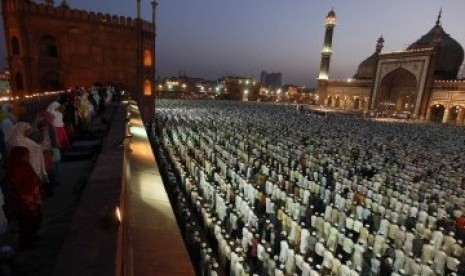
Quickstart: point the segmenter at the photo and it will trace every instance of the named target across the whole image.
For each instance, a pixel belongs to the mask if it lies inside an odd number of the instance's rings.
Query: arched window
[[[11,40],[12,54],[15,55],[20,55],[19,42],[16,36],[13,36]]]
[[[44,35],[40,40],[40,55],[43,57],[55,58],[58,57],[58,50],[56,41],[55,37],[48,35]]]
[[[152,94],[152,88],[150,80],[145,80],[144,87],[144,96],[151,96]]]
[[[153,61],[152,60],[152,54],[150,50],[146,49],[145,49],[143,53],[143,63],[145,67],[149,67],[152,66]]]
[[[20,91],[24,90],[23,78],[21,72],[20,74],[19,72],[15,74],[15,84],[16,90]]]

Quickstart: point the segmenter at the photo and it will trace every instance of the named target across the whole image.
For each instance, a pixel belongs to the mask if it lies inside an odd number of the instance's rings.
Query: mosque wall
[[[137,89],[145,79],[154,84],[154,67],[155,59],[154,42],[155,36],[153,24],[141,20],[142,44],[141,54],[137,51],[137,20],[129,17],[97,13],[61,7],[53,7],[27,1],[11,0],[2,0],[2,7],[4,11],[5,35],[8,47],[8,60],[12,74],[13,90],[16,94],[25,94],[43,91],[67,88],[77,86],[88,86],[96,82],[120,83],[131,89]],[[138,62],[136,58],[147,59],[142,55],[145,51],[153,62]],[[138,78],[138,72],[143,72],[144,77]],[[144,68],[138,70],[138,64]],[[17,42],[13,43],[16,38]]]
[[[324,105],[334,108],[345,110],[362,110],[367,109],[372,87],[372,81],[363,81],[348,79],[350,80],[330,80],[326,82],[325,87],[325,93],[320,96],[322,101]]]
[[[430,106],[439,104],[444,106],[446,108],[450,108],[456,106],[460,106],[465,109],[465,81],[442,81],[438,80],[440,81],[435,81],[432,90],[432,95],[430,101]]]

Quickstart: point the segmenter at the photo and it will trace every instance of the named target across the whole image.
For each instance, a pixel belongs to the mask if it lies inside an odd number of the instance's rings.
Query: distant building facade
[[[155,81],[155,23],[127,17],[84,11],[70,8],[67,4],[55,7],[51,4],[39,4],[26,0],[1,0],[8,56],[8,63],[11,74],[12,89],[14,94],[21,95],[80,86],[89,86],[96,82],[122,84],[136,93],[147,95],[151,94]]]
[[[444,31],[440,21],[441,13],[433,28],[405,50],[387,53],[381,52],[385,41],[382,37],[378,39],[375,52],[360,64],[356,73],[352,78],[344,80],[334,80],[329,78],[329,57],[331,53],[331,42],[333,32],[326,29],[324,48],[322,52],[322,63],[319,74],[317,94],[319,103],[332,108],[347,110],[369,110],[383,114],[396,114],[401,113],[408,114],[412,117],[424,120],[461,125],[465,125],[465,81],[456,79],[464,58],[464,51],[461,45]],[[334,28],[336,16],[332,10],[326,18],[326,23],[331,22],[330,27]]]
[[[274,89],[278,88],[282,86],[282,73],[279,72],[275,73],[267,73],[267,71],[262,71],[261,74],[261,82],[262,86],[269,88]]]

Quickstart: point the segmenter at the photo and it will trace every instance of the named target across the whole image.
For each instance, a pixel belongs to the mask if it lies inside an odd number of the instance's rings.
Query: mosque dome
[[[412,50],[424,48],[430,48],[439,43],[437,53],[435,65],[434,74],[437,79],[456,79],[459,70],[464,58],[464,50],[460,44],[448,34],[445,32],[440,23],[440,17],[438,17],[436,24],[430,31],[408,47],[407,50]]]
[[[373,79],[375,78],[377,63],[377,58],[383,47],[384,40],[382,36],[377,41],[376,49],[375,53],[374,53],[359,64],[357,72],[354,76],[354,79],[367,80]]]
[[[354,76],[354,79],[372,79],[375,77],[375,73],[377,64],[377,59],[378,53],[374,53],[366,59],[359,64],[357,72]]]

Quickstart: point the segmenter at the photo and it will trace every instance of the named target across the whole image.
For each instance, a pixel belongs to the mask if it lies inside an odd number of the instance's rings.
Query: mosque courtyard
[[[298,112],[295,105],[283,105],[243,102],[156,100],[156,138],[168,157],[160,162],[170,162],[177,177],[176,198],[181,212],[180,227],[186,229],[186,243],[198,273],[217,273],[208,275],[338,275],[463,275],[465,264],[463,245],[465,237],[464,197],[465,181],[464,174],[465,128],[442,124],[406,122],[395,120],[376,120],[335,112],[324,114],[312,112]]]

